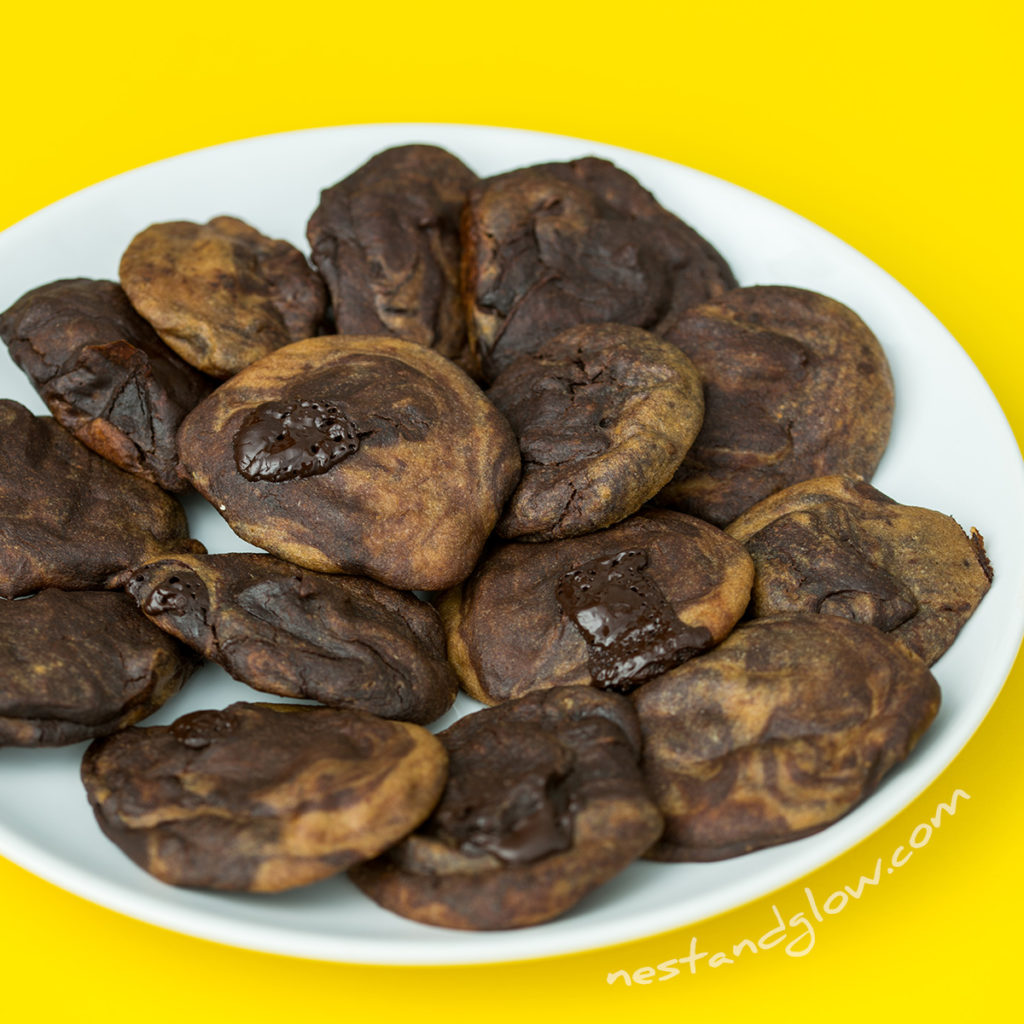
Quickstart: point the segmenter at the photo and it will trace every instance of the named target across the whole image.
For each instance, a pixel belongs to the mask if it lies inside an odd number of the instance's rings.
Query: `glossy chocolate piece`
[[[363,713],[297,705],[236,703],[225,709],[193,712],[169,726],[132,729],[90,745],[82,762],[82,778],[99,826],[133,861],[162,881],[176,885],[229,891],[276,892],[316,882],[376,855],[416,827],[436,803],[446,778],[446,752],[436,739],[418,726],[379,719]]]
[[[103,736],[129,726],[151,714],[179,690],[199,661],[191,652],[148,622],[125,593],[102,591],[65,591],[49,589],[19,601],[0,601],[0,746],[58,746]]]
[[[448,710],[457,693],[457,681],[447,662],[442,627],[435,609],[414,597],[365,578],[314,573],[263,554],[222,554],[162,559],[139,566],[127,586],[145,614],[161,627],[254,688],[286,697],[313,699],[332,706],[354,708],[382,716],[427,724]]]
[[[436,810],[416,832],[378,859],[353,869],[350,876],[363,891],[387,909],[424,923],[464,929],[518,928],[557,917],[641,855],[661,833],[661,819],[645,792],[637,764],[641,741],[633,712],[626,698],[585,688],[571,687],[545,690],[516,701],[468,715],[438,735],[449,754],[449,780]]]
[[[950,516],[927,509],[899,504],[857,477],[829,476],[796,484],[762,501],[730,525],[727,532],[745,545],[757,567],[751,609],[758,617],[790,612],[814,612],[845,617],[883,629],[931,665],[948,649],[989,588],[993,572],[977,530],[968,536]]]
[[[742,625],[713,650],[640,688],[632,697],[644,732],[644,773],[653,796],[666,819],[665,833],[648,855],[656,860],[701,861],[725,858],[805,836],[826,827],[866,798],[889,771],[906,758],[939,709],[940,694],[937,682],[918,657],[874,627],[834,616],[802,614],[760,619]]]
[[[52,282],[28,292],[0,316],[0,335],[7,344],[13,361],[25,372],[55,418],[85,444],[120,467],[174,492],[187,486],[178,474],[176,434],[183,416],[211,390],[214,382],[179,358],[132,307],[122,289],[111,281],[77,279]]]

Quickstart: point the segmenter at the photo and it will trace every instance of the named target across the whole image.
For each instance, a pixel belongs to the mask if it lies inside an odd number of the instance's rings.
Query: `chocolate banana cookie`
[[[664,861],[701,861],[721,859],[809,835],[829,825],[867,797],[889,771],[906,758],[939,710],[939,686],[921,660],[875,627],[833,616],[804,614],[761,619],[741,625],[715,649],[641,688],[633,697],[644,735],[644,773],[653,796],[666,820],[665,833],[648,855]]]
[[[518,437],[524,473],[496,529],[501,537],[536,541],[553,540],[587,533],[619,522],[656,494],[671,478],[697,434],[703,417],[702,386],[694,366],[677,348],[639,328],[613,324],[575,326],[544,343],[536,352],[519,358],[497,377],[487,395],[509,420]]]
[[[413,830],[435,806],[446,778],[446,755],[439,741],[419,726],[379,719],[365,713],[299,705],[235,703],[223,711],[196,711],[165,727],[134,728],[91,744],[83,758],[82,779],[102,831],[143,869],[169,884],[231,891],[276,892],[319,881],[378,854]]]
[[[264,554],[220,554],[159,559],[137,569],[126,587],[152,622],[225,668],[234,677],[260,690],[288,697],[313,699],[330,706],[355,708],[383,717],[425,723],[440,717],[453,703],[459,684],[446,660],[443,630],[435,609],[415,597],[366,578],[313,573]]]
[[[491,380],[521,354],[529,352],[555,334],[576,324],[614,322],[655,330],[667,318],[736,286],[735,279],[723,258],[698,233],[659,204],[635,179],[609,162],[593,157],[520,169],[482,181],[471,189],[463,220],[463,282],[471,344],[480,359],[485,378]]]
[[[226,382],[186,418],[178,438],[182,466],[197,490],[213,503],[240,537],[285,559],[315,570],[366,575],[400,589],[434,590],[453,585],[469,574],[519,475],[518,445],[506,420],[458,367],[431,349],[398,338],[326,336],[282,348]]]
[[[450,775],[440,802],[421,828],[378,859],[352,869],[349,876],[370,897],[389,910],[423,923],[463,929],[502,929],[531,925],[555,918],[641,855],[661,833],[662,820],[646,793],[639,770],[640,737],[633,711],[626,698],[573,687],[548,690],[464,717],[438,736],[449,753]]]
[[[310,219],[307,231],[313,259],[329,288],[337,334],[394,335],[432,348],[469,370],[466,325],[459,292],[459,216],[469,188],[478,177],[446,150],[426,145],[406,145],[379,153],[348,177],[321,193],[321,203]]]
[[[448,638],[449,657],[468,693],[487,704],[496,704],[545,687],[583,684],[625,693],[720,641],[736,623],[748,603],[754,568],[742,546],[708,523],[668,510],[650,510],[634,516],[609,529],[580,537],[540,544],[508,543],[491,549],[465,584],[443,595],[440,606]]]
[[[829,297],[793,287],[767,286],[740,289],[669,319],[660,327],[659,334],[680,347],[694,362],[704,382],[706,407],[703,428],[675,476],[657,501],[723,526],[759,500],[795,482],[834,472],[868,477],[874,472],[888,441],[893,409],[893,384],[887,360],[875,336],[855,313]]]
[[[126,727],[149,715],[180,689],[198,661],[191,652],[148,622],[127,595],[119,592],[46,590],[19,601],[0,601],[0,746],[58,746],[102,736]]]
[[[315,335],[323,320],[327,303],[325,285],[300,252],[285,241],[270,239],[237,218],[221,216],[204,225],[183,221],[151,225],[134,238],[120,260],[120,281],[133,306],[150,322],[163,340],[189,364],[217,378],[227,378],[278,347]]]
[[[203,551],[202,545],[188,538],[185,513],[177,499],[148,481],[121,470],[83,445],[50,417],[36,417],[16,401],[0,400],[0,563],[0,597],[11,598],[49,587],[65,589],[120,588],[136,564],[166,554]]]
[[[13,361],[26,373],[55,418],[85,444],[120,467],[172,491],[186,487],[178,474],[176,435],[183,416],[213,389],[213,381],[180,359],[133,308],[122,289],[111,281],[75,279],[52,282],[28,292],[0,316],[0,335],[7,344]]]
[[[928,509],[901,505],[856,477],[830,476],[794,485],[756,504],[728,527],[727,532],[746,546],[756,566],[752,608],[758,617],[790,612],[815,612],[843,616],[886,631],[931,665],[951,644],[990,586],[992,574],[981,536],[974,530],[969,538],[951,517]]]

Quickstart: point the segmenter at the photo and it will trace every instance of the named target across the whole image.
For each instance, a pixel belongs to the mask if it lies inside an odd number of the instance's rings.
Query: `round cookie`
[[[120,467],[174,492],[187,486],[178,474],[176,434],[183,416],[212,390],[213,381],[180,359],[132,307],[122,289],[111,281],[77,279],[52,282],[26,293],[0,316],[0,335],[7,344],[13,361],[25,372],[57,421],[86,445]]]
[[[727,263],[703,237],[659,204],[635,179],[606,160],[588,158],[524,168],[484,180],[471,189],[463,217],[463,285],[471,344],[481,362],[485,379],[492,380],[518,356],[531,351],[556,333],[581,323],[617,322],[654,330],[667,317],[736,286]]]
[[[981,536],[974,530],[969,538],[952,518],[930,509],[901,505],[857,477],[831,476],[795,484],[758,503],[730,525],[726,531],[745,546],[756,564],[752,606],[757,617],[791,612],[817,612],[843,616],[887,631],[930,665],[947,650],[988,589],[993,576]]]
[[[702,386],[694,366],[677,348],[639,328],[613,324],[575,326],[547,341],[536,351],[515,361],[496,378],[487,395],[509,420],[518,438],[524,473],[499,522],[496,532],[504,538],[543,541],[585,534],[621,521],[655,495],[671,478],[697,434],[703,417]]]
[[[187,649],[145,620],[127,594],[107,591],[65,591],[49,589],[19,601],[0,601],[0,746],[58,746],[102,736],[131,725],[155,711],[181,688],[198,661]]]
[[[825,828],[872,793],[885,775],[907,757],[939,709],[939,686],[922,661],[876,628],[834,616],[805,614],[754,620],[740,626],[718,647],[641,688],[633,697],[644,735],[643,775],[666,821],[664,834],[647,856],[663,861],[705,861],[725,858],[805,836]]]
[[[267,555],[241,553],[165,558],[137,568],[126,588],[153,622],[254,688],[286,697],[314,699],[332,707],[354,708],[387,718],[424,723],[435,720],[452,705],[459,685],[446,659],[443,630],[435,609],[415,597],[366,578],[313,573]]]
[[[36,417],[16,401],[0,400],[0,543],[0,597],[11,598],[49,587],[65,589],[115,588],[122,586],[135,564],[166,554],[203,551],[201,543],[188,539],[186,514],[178,501],[155,484],[121,470],[86,447],[50,417]]]
[[[219,216],[204,225],[185,221],[154,224],[134,237],[120,261],[120,281],[133,306],[150,322],[163,340],[188,363],[214,377],[227,378],[259,358],[284,345],[317,334],[326,310],[326,289],[302,253],[285,241],[270,239],[236,217]]]
[[[366,575],[400,589],[435,590],[455,584],[469,573],[519,475],[518,447],[507,422],[463,371],[434,351],[401,339],[329,336],[305,340],[278,350],[225,383],[187,417],[178,437],[182,466],[197,490],[210,500],[240,537],[280,557],[313,570]]]
[[[276,892],[319,881],[378,854],[414,829],[430,812],[443,790],[447,761],[442,744],[419,726],[379,719],[361,712],[297,705],[236,703],[222,711],[194,711],[166,727],[134,728],[91,744],[82,762],[82,778],[98,822],[104,833],[143,869],[169,884],[231,891]]]
[[[625,692],[722,640],[740,617],[748,603],[754,568],[742,546],[708,523],[668,510],[650,510],[636,515],[611,528],[585,536],[538,544],[509,543],[492,548],[463,586],[444,595],[439,606],[446,629],[450,659],[467,693],[489,705],[523,696],[532,690],[564,685],[591,686]]]
[[[449,779],[439,805],[418,830],[378,859],[352,868],[349,876],[367,895],[389,910],[423,923],[463,929],[505,929],[537,924],[560,915],[643,853],[661,833],[661,818],[644,789],[637,762],[641,748],[634,712],[625,698],[578,687],[548,690],[464,717],[439,735],[451,759]]]
[[[677,345],[694,361],[705,385],[705,416],[702,429],[674,478],[656,501],[723,526],[758,501],[792,483],[822,475],[844,472],[870,478],[887,445],[893,410],[893,383],[887,360],[877,339],[857,315],[837,301],[814,292],[780,285],[740,288],[663,322],[658,334]]]
[[[459,217],[468,189],[478,177],[446,150],[426,145],[405,145],[381,152],[343,180],[324,191],[306,229],[314,261],[330,290],[337,333],[360,335],[390,334],[430,347],[470,370],[465,319],[458,287],[460,258]]]

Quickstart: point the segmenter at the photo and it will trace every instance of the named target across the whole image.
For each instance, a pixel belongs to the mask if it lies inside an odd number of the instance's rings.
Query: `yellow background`
[[[635,148],[699,168],[761,193],[818,223],[867,254],[916,294],[956,336],[990,382],[1019,438],[1024,435],[1019,318],[1022,222],[1016,144],[1020,135],[1020,18],[1008,4],[863,3],[561,4],[557,2],[333,5],[185,2],[175,4],[21,5],[0,21],[3,90],[0,144],[0,228],[93,181],[166,156],[240,137],[322,125],[384,121],[447,121],[512,126],[562,133]],[[160,1021],[392,1021],[621,1020],[802,1021],[1002,1019],[995,1008],[1016,997],[1024,891],[1020,882],[1024,788],[1019,737],[1024,715],[1024,668],[1018,666],[984,725],[944,775],[889,825],[831,864],[775,895],[693,927],[613,949],[525,964],[451,969],[371,968],[309,962],[230,949],[163,931],[85,903],[0,860],[0,1015],[5,1020]],[[819,927],[814,950],[797,960],[776,949],[716,971],[709,968],[645,987],[608,989],[604,976],[684,954],[692,934],[710,952],[768,930],[773,902],[791,914],[800,909],[804,884],[822,899],[886,857],[958,787],[972,796],[901,872]]]

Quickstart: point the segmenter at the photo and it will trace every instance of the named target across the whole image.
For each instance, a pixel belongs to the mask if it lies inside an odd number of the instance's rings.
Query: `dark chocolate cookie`
[[[974,530],[969,538],[951,517],[928,509],[901,505],[856,477],[830,476],[796,484],[756,504],[728,527],[727,532],[746,546],[756,564],[752,608],[758,617],[790,612],[816,612],[844,616],[888,632],[930,665],[949,647],[990,586],[992,574],[981,536]]]
[[[183,221],[151,225],[134,238],[120,260],[120,281],[133,306],[153,325],[160,337],[188,363],[217,378],[228,378],[257,359],[286,344],[315,335],[323,320],[327,301],[324,284],[299,251],[285,241],[270,239],[237,218],[221,216],[204,225]]]
[[[435,590],[455,584],[469,573],[519,475],[518,445],[506,420],[457,366],[431,349],[401,339],[325,336],[282,348],[225,383],[187,417],[178,438],[182,465],[195,487],[215,505],[235,531],[246,540],[292,562],[315,570],[366,575],[400,589]]]
[[[663,323],[658,333],[679,346],[695,363],[705,385],[705,416],[702,429],[676,475],[657,501],[724,526],[757,501],[795,482],[836,472],[870,477],[887,446],[893,410],[893,384],[887,360],[875,336],[856,314],[836,301],[814,292],[783,286],[741,288]]]
[[[555,334],[576,324],[614,322],[655,330],[664,319],[733,288],[736,283],[727,264],[705,239],[661,205],[632,177],[604,159],[588,158],[521,169],[484,180],[473,188],[463,218],[463,282],[471,344],[489,381],[521,354],[529,352]]]
[[[49,417],[36,417],[17,402],[0,400],[0,587],[0,597],[12,598],[48,587],[67,589],[113,588],[121,586],[137,563],[167,554],[203,551],[202,545],[188,538],[185,513],[177,499],[146,480],[121,470],[80,443],[70,433]]]
[[[572,327],[544,343],[537,351],[518,359],[497,377],[487,395],[509,420],[518,437],[524,473],[497,526],[498,535],[511,539],[546,541],[585,534],[620,521],[653,497],[672,477],[697,434],[703,417],[702,387],[694,365],[677,348],[639,328],[611,323]]]
[[[537,924],[560,915],[643,853],[659,835],[663,822],[645,791],[637,763],[641,740],[632,709],[625,698],[572,686],[543,692],[466,716],[439,735],[451,758],[449,779],[439,805],[419,830],[380,858],[352,869],[350,876],[363,891],[387,909],[420,922],[462,929],[505,929]]]
[[[176,435],[183,416],[211,390],[214,382],[179,358],[132,307],[122,289],[111,281],[75,279],[52,282],[28,292],[0,316],[0,335],[7,344],[13,361],[26,373],[56,419],[86,445],[122,468],[173,491],[187,486],[178,474]]]
[[[436,804],[446,778],[446,755],[439,741],[419,726],[380,719],[361,712],[298,705],[237,703],[222,711],[197,711],[166,727],[134,728],[91,744],[82,762],[82,778],[100,827],[133,861],[162,881],[176,885],[234,891],[275,892],[313,883],[375,856],[413,830]]]
[[[519,697],[535,689],[561,685],[588,685],[625,692],[719,642],[737,621],[748,603],[754,568],[742,546],[708,523],[669,510],[651,510],[634,516],[609,529],[580,537],[540,544],[507,543],[491,550],[464,585],[445,594],[440,605],[448,638],[449,656],[467,692],[488,705]]]
[[[15,601],[0,601],[0,746],[57,746],[102,736],[126,727],[149,715],[180,689],[198,661],[191,652],[148,622],[128,596],[120,592],[44,590],[32,597]]]
[[[459,684],[446,660],[443,630],[435,609],[414,597],[363,577],[328,575],[305,570],[264,554],[223,554],[160,559],[138,568],[126,586],[145,614],[156,624],[254,688],[286,697],[314,699],[330,706],[355,708],[384,717],[424,723],[435,720],[452,706]]]
[[[470,370],[465,320],[459,293],[459,217],[469,188],[478,177],[446,150],[426,145],[406,145],[379,153],[348,177],[321,193],[321,203],[310,219],[307,232],[314,261],[330,289],[337,334],[395,335],[432,348]]]
[[[936,714],[940,703],[939,686],[922,661],[875,627],[832,616],[806,614],[760,619],[741,625],[720,646],[641,688],[633,697],[644,734],[644,771],[650,790],[666,820],[665,833],[648,855],[665,861],[700,861],[721,859],[809,835],[831,824],[873,792],[886,773],[906,758]]]

